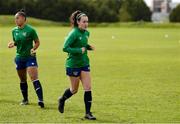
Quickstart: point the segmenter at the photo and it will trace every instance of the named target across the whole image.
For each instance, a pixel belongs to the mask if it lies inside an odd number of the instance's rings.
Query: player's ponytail
[[[26,21],[26,19],[27,17],[24,9],[22,9],[15,14],[17,14],[24,17]]]
[[[73,27],[78,27],[78,25],[77,21],[81,21],[80,20],[82,16],[86,16],[86,14],[79,10],[78,10],[74,12],[73,12],[70,17],[70,22]]]

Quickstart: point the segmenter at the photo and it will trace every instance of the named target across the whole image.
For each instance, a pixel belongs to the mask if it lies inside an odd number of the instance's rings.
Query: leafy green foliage
[[[180,4],[175,8],[174,8],[170,14],[169,18],[170,20],[170,22],[180,22]]]

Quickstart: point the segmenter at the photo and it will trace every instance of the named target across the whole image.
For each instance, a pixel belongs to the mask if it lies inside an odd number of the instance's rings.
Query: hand
[[[87,48],[83,47],[80,49],[82,50],[82,54],[84,54],[86,49]]]
[[[93,50],[94,52],[95,48],[95,47],[91,45],[90,47],[92,51]]]
[[[13,48],[15,46],[14,41],[13,43],[12,41],[8,43],[8,48]]]
[[[32,47],[31,51],[30,51],[32,56],[35,55],[36,52]]]

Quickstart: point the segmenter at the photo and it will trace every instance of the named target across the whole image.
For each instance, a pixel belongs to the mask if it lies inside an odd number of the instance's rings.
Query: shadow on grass
[[[20,105],[20,101],[10,100],[4,99],[0,99],[0,104],[7,104],[16,105]],[[57,104],[46,104],[45,102],[45,108],[43,109],[47,109],[48,111],[48,109],[57,110]],[[38,103],[32,102],[31,102],[26,106],[38,106]],[[53,106],[53,107],[52,108],[52,106]]]
[[[86,120],[84,117],[83,109],[79,108],[66,107],[65,110],[66,112],[63,114],[59,113],[59,116],[64,116],[64,118],[68,120],[74,118],[75,123],[77,120],[77,122],[86,123],[114,123],[118,120],[109,120],[108,116],[110,116],[109,114],[94,112],[93,113],[97,118],[98,119],[94,121]],[[53,111],[58,113],[58,108],[57,110],[58,104],[52,103],[45,103],[45,108],[44,108],[41,110],[48,111]],[[18,106],[20,106],[20,102],[18,101],[12,100],[0,99],[0,105],[4,105],[7,106],[7,104]],[[37,108],[38,106],[38,104],[34,102],[30,102],[27,106],[28,108],[30,107]],[[125,120],[121,120],[120,118],[119,123],[127,123],[132,121]],[[82,113],[82,116],[78,117],[77,116],[77,115],[72,113],[70,112]],[[114,118],[119,118],[119,117],[114,115]]]

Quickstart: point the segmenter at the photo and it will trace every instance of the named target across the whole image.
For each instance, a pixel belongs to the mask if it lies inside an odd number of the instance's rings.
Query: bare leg
[[[91,88],[91,79],[90,72],[82,71],[81,74],[80,78],[85,92],[84,93],[84,100],[86,113],[85,118],[91,120],[96,120],[96,119],[92,114],[90,110],[91,110],[92,99]]]
[[[71,83],[70,92],[71,90],[72,94],[76,94],[78,91],[79,85],[79,81],[80,81],[79,77],[69,77]]]
[[[27,80],[27,76],[26,69],[20,69],[22,70],[17,70],[17,73],[19,77],[20,81],[20,86],[21,92],[23,96],[23,101],[22,99],[21,105],[27,105],[28,103],[28,89]]]
[[[29,67],[28,66],[27,71],[32,82],[33,82],[33,81],[38,79],[38,70],[36,66],[32,66],[34,67]]]
[[[18,75],[20,80],[20,82],[25,83],[23,82],[27,82],[27,78],[26,69],[20,69],[22,70],[17,70]]]
[[[80,81],[79,77],[69,77],[71,83],[71,87],[65,90],[64,94],[63,95],[59,100],[59,102],[58,109],[61,114],[62,112],[63,114],[64,110],[65,101],[69,98],[74,94],[77,93],[79,86],[79,81]]]
[[[38,78],[38,68],[35,66],[31,66],[33,67],[29,67],[28,66],[27,71],[32,82],[33,82],[34,88],[38,97],[38,101],[39,99],[38,103],[41,108],[44,108],[43,97],[43,92],[41,84]]]
[[[80,78],[84,89],[86,91],[91,91],[91,79],[90,72],[88,72],[82,71],[81,74]]]

